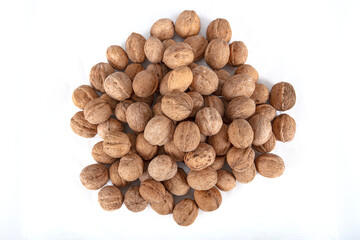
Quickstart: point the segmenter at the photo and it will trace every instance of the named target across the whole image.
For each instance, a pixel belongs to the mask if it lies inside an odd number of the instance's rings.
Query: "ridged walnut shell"
[[[107,183],[109,179],[109,175],[108,170],[104,165],[98,164],[93,164],[86,167],[81,171],[80,176],[80,180],[83,185],[88,189],[91,190],[95,190],[99,189]]]
[[[285,165],[282,159],[278,156],[274,154],[268,153],[267,154],[263,154],[257,157],[255,160],[256,169],[259,173],[260,174],[265,177],[272,178],[278,177],[282,175],[285,169]]]

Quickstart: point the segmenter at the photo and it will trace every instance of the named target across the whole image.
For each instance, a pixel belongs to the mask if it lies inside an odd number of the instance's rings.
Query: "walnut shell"
[[[181,196],[186,195],[189,191],[190,187],[187,182],[186,177],[187,179],[187,176],[184,170],[180,168],[178,168],[178,170],[174,177],[170,179],[163,182],[164,185],[167,190],[173,194],[177,196]]]
[[[150,35],[159,39],[162,41],[164,40],[173,38],[174,34],[174,24],[172,20],[170,19],[164,18],[156,21],[152,26],[150,30]]]
[[[275,136],[278,141],[284,142],[288,142],[292,140],[294,138],[296,130],[296,123],[294,119],[290,116],[286,114],[282,114],[274,118],[272,125],[272,129]]]
[[[175,42],[176,44],[176,41],[172,39],[167,39],[163,41],[163,43],[165,50],[170,46],[174,44]]]
[[[200,19],[196,12],[191,10],[186,10],[182,12],[181,12],[177,19],[175,23],[175,31],[178,36],[185,38],[190,36],[197,35],[200,31],[200,27],[201,27],[200,23]]]
[[[170,156],[166,155],[159,155],[152,160],[151,160],[149,165],[148,168],[148,172],[149,174],[154,180],[159,181],[163,181],[168,180],[175,176],[175,175],[177,171],[177,165],[175,161]]]
[[[129,126],[132,130],[136,132],[140,132],[144,131],[145,127],[148,122],[152,117],[152,113],[151,108],[146,104],[141,102],[137,102],[132,104],[127,108],[126,113],[126,120]]]
[[[148,180],[141,182],[139,190],[140,194],[144,199],[150,203],[154,202],[158,202],[162,200],[165,196],[166,191],[162,183],[159,182],[152,179],[148,179]]]
[[[128,99],[118,103],[116,106],[115,111],[115,115],[118,120],[124,123],[127,123],[126,118],[126,111],[129,106],[135,102],[133,101]]]
[[[146,41],[144,47],[145,54],[148,60],[152,63],[158,63],[162,60],[165,49],[162,42],[157,38],[155,37],[151,37],[147,40]]]
[[[194,91],[190,91],[186,93],[192,98],[193,102],[193,109],[189,117],[195,117],[197,112],[204,107],[204,99],[202,95],[198,92]]]
[[[158,77],[158,80],[160,80],[170,71],[164,63],[155,63],[157,64],[152,63],[147,66],[146,70],[151,71]],[[158,86],[159,88],[159,83]]]
[[[260,114],[266,117],[271,121],[275,118],[276,114],[276,109],[269,104],[261,104],[256,106],[255,114]]]
[[[107,77],[104,82],[104,87],[105,91],[110,97],[115,99],[119,101],[122,101],[130,97],[133,91],[132,88],[132,82],[130,78],[125,73],[121,72],[115,72]]]
[[[170,141],[164,145],[164,149],[167,155],[171,156],[174,160],[179,161],[179,162],[184,161],[184,159],[185,153],[181,151],[180,150],[175,144],[174,141]]]
[[[95,190],[99,189],[107,183],[109,179],[109,175],[108,170],[104,165],[98,164],[93,164],[86,167],[81,171],[80,176],[80,180],[83,185],[88,189],[91,190]]]
[[[144,167],[144,165],[143,161],[140,156],[134,153],[133,154],[129,154],[122,157],[120,160],[118,168],[118,172],[120,177],[126,181],[134,181],[142,175]]]
[[[237,148],[245,148],[250,147],[253,141],[254,135],[254,134],[253,130],[251,126],[246,120],[240,119],[236,119],[229,125],[228,132],[229,141]]]
[[[261,145],[257,146],[253,146],[254,150],[255,150],[260,153],[266,153],[270,152],[275,148],[276,144],[276,139],[274,134],[272,132],[270,139],[268,141]]]
[[[226,154],[231,147],[232,146],[230,140],[229,142],[228,130],[228,126],[224,124],[223,124],[220,130],[217,134],[214,135],[209,137],[209,144],[213,147],[215,151],[217,156],[219,156],[226,155]],[[251,127],[250,128],[252,131]]]
[[[194,53],[194,62],[196,62],[202,59],[204,55],[204,53],[208,44],[208,42],[205,37],[204,37],[200,35],[194,35],[196,36],[191,36],[185,39],[184,42],[185,43],[191,46],[192,49]]]
[[[128,209],[129,210],[133,212],[138,212],[142,211],[147,207],[148,203],[140,194],[139,190],[139,186],[131,186],[126,192],[124,198],[124,203],[125,205]]]
[[[228,152],[226,156],[227,162],[231,168],[237,171],[242,171],[249,167],[254,162],[255,154],[255,153],[251,147],[245,148],[246,149],[241,149],[234,147],[232,147]]]
[[[148,171],[144,171],[142,175],[139,177],[139,181],[141,182],[145,181],[149,179],[153,179],[152,178],[149,174]]]
[[[151,95],[147,97],[143,97],[137,96],[134,92],[131,97],[131,101],[132,100],[135,102],[141,102],[145,103],[150,106],[151,106],[154,100],[154,95]]]
[[[255,163],[256,169],[259,173],[260,174],[265,177],[272,178],[278,177],[282,175],[285,169],[285,165],[282,159],[278,156],[274,154],[268,153],[259,156],[255,159]]]
[[[236,180],[233,174],[224,169],[220,169],[218,170],[217,171],[218,179],[216,185],[221,191],[229,191],[235,188],[236,184]]]
[[[245,44],[241,41],[233,41],[229,46],[230,50],[230,54],[228,64],[235,67],[239,66],[245,63],[247,59],[248,55],[248,50]]]
[[[191,47],[187,44],[182,42],[178,42],[180,43],[175,43],[170,46],[165,50],[163,58],[163,61],[169,68],[174,69],[178,67],[184,66],[188,65],[193,62],[194,58],[194,54]]]
[[[104,100],[99,98],[96,98],[89,101],[84,110],[84,114],[85,118],[89,123],[94,124],[99,124],[104,122],[109,119],[112,113],[112,110],[109,104]]]
[[[86,105],[89,101],[93,99],[98,98],[98,96],[94,89],[91,87],[87,85],[82,85],[75,89],[72,95],[72,100],[75,106],[76,106],[81,109],[84,109]]]
[[[290,109],[295,105],[296,101],[296,94],[294,88],[290,83],[285,82],[281,82],[274,85],[273,86],[271,90],[269,103],[276,109],[280,111],[286,111]]]
[[[98,125],[97,128],[98,135],[102,138],[103,138],[108,134],[111,132],[121,132],[125,129],[124,128],[122,124],[122,123],[115,119],[111,118],[106,121]]]
[[[269,98],[269,94],[270,94],[268,89],[265,85],[258,83],[256,83],[254,92],[253,93],[250,98],[257,104],[262,104],[267,102]]]
[[[164,96],[169,93],[171,92],[168,87],[168,83],[169,77],[171,73],[172,72],[168,72],[161,80],[159,86],[159,91],[162,96]]]
[[[83,111],[78,111],[71,119],[70,126],[73,131],[73,132],[82,137],[89,138],[90,138],[94,137],[97,133],[97,125],[89,123],[85,118],[84,113]]]
[[[111,157],[104,152],[103,149],[103,141],[100,141],[93,146],[91,154],[95,161],[102,164],[111,164],[117,159],[112,157]]]
[[[142,35],[133,32],[127,39],[126,42],[126,46],[125,48],[129,58],[132,62],[137,63],[141,63],[145,61],[146,59],[145,50],[144,52],[144,47],[146,40]]]
[[[219,38],[227,42],[228,42],[231,40],[232,32],[230,25],[230,23],[225,19],[218,18],[210,22],[207,29],[206,34],[208,41],[210,41],[214,39]]]
[[[217,69],[219,70],[214,70],[215,74],[218,76],[219,82],[217,90],[213,93],[214,95],[221,96],[222,94],[222,89],[224,84],[227,80],[227,79],[231,77],[231,74],[227,71],[223,69]]]
[[[161,109],[164,114],[171,119],[175,121],[180,121],[186,119],[191,114],[193,107],[193,103],[192,99],[187,93],[181,92],[171,92],[164,96],[161,101]]]
[[[215,185],[217,181],[217,173],[215,170],[207,169],[208,168],[198,171],[190,170],[187,177],[187,181],[190,187],[196,190],[207,190],[215,186]]]
[[[145,134],[141,133],[136,137],[136,150],[139,155],[145,160],[150,160],[157,154],[158,150],[158,146],[150,144],[149,142],[145,140],[144,135]]]
[[[256,69],[250,65],[248,64],[244,64],[242,65],[241,65],[236,69],[235,74],[246,74],[253,78],[255,82],[257,82],[259,77],[259,75]]]
[[[161,215],[167,215],[172,213],[175,205],[174,197],[173,196],[170,192],[166,191],[164,199],[160,200],[162,201],[150,203],[151,208],[156,212]]]
[[[225,99],[229,101],[235,98],[240,96],[244,96],[249,98],[253,93],[255,89],[255,82],[253,78],[248,75],[244,74],[237,74],[232,76],[223,84],[222,94]]]
[[[154,72],[152,71],[147,70],[143,70],[136,75],[132,83],[133,90],[136,95],[143,98],[153,95],[156,90],[158,86],[158,78]]]
[[[131,80],[133,81],[136,75],[140,72],[144,70],[143,66],[139,63],[132,63],[128,65],[125,70],[124,73],[128,75]]]
[[[223,117],[225,112],[224,105],[223,101],[218,97],[216,96],[209,96],[205,97],[205,106],[208,107],[212,107],[216,109],[219,113],[221,117]]]
[[[226,156],[218,156],[214,159],[216,160],[208,167],[206,168],[217,171],[218,170],[222,168],[224,166],[225,162]]]
[[[154,104],[152,108],[153,116],[161,115],[165,115],[164,114],[161,109],[161,102]]]
[[[206,49],[204,54],[204,58],[206,62],[209,66],[213,68],[218,69],[222,68],[228,63],[230,54],[230,50],[229,46],[227,42],[221,39],[217,38],[210,41]]]
[[[128,57],[126,53],[122,47],[121,46],[111,45],[113,46],[109,46],[107,50],[106,55],[107,60],[112,67],[120,71],[120,70],[124,70],[128,64]]]
[[[131,143],[129,138],[126,133],[120,132],[111,132],[105,136],[103,144],[103,151],[108,155],[115,158],[119,158],[126,155],[128,153],[129,153],[131,147]]]
[[[115,115],[115,111],[116,105],[120,102],[110,97],[108,94],[105,93],[101,95],[100,98],[101,99],[105,100],[110,106],[112,110],[112,115]]]
[[[181,226],[188,226],[192,224],[195,220],[198,215],[198,208],[195,202],[191,199],[184,199],[175,205],[175,206],[173,210],[173,218],[176,223]]]
[[[253,163],[248,167],[246,168],[241,171],[236,171],[234,168],[232,171],[237,181],[241,183],[245,184],[250,182],[255,178],[256,174],[255,164]]]
[[[106,211],[111,211],[119,209],[122,206],[123,202],[123,196],[121,190],[114,186],[107,186],[103,188],[98,192],[98,201],[102,209]]]
[[[199,127],[200,131],[200,133],[206,136],[211,136],[217,134],[220,130],[222,126],[223,122],[222,119],[220,115],[216,109],[211,107],[204,107],[204,108],[198,111],[196,115],[195,122]]]
[[[122,178],[120,176],[118,172],[119,160],[118,160],[111,164],[111,165],[109,169],[109,173],[110,179],[113,185],[120,188],[124,187],[128,185],[128,182]]]
[[[114,73],[114,69],[112,68],[110,64],[101,62],[95,65],[91,68],[89,77],[90,79],[90,83],[91,85],[94,89],[103,93],[105,92],[104,86],[103,85],[106,78],[108,76],[113,73]]]
[[[256,105],[254,101],[251,99],[247,97],[243,96],[238,96],[240,97],[235,98],[229,102],[226,109],[226,113],[229,118],[233,120],[238,119],[246,119],[253,115],[254,114],[256,109]]]
[[[197,148],[193,151],[186,153],[184,159],[185,164],[192,170],[194,170],[198,171],[204,169],[209,166],[214,162],[216,157],[216,153],[213,147],[210,145],[206,143],[200,143]]]
[[[173,139],[174,143],[179,150],[183,152],[187,152],[194,151],[198,146],[200,142],[200,131],[197,125],[193,122],[189,121],[185,121],[178,124],[175,130]]]
[[[253,145],[261,145],[268,141],[271,136],[272,132],[272,127],[270,122],[267,117],[266,117],[262,115],[253,115],[248,121],[252,128],[254,133]]]
[[[171,141],[173,137],[173,135],[175,128],[174,124],[170,119],[165,116],[161,115],[152,118],[147,124],[144,131],[144,136],[145,138],[150,144],[155,145],[161,146]]]
[[[212,189],[206,190],[195,190],[194,193],[194,198],[196,203],[200,209],[207,212],[217,210],[220,206],[222,201],[222,197],[220,191],[215,187],[210,188]]]
[[[183,92],[189,87],[193,80],[193,74],[190,68],[186,66],[181,66],[183,67],[176,68],[170,72],[169,76],[167,80],[167,88],[169,92],[176,91]]]

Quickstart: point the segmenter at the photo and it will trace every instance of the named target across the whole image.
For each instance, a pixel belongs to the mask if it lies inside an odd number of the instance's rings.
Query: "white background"
[[[359,105],[360,1],[186,1],[49,1],[34,1],[1,1],[0,7],[1,115],[1,155],[0,239],[7,239],[356,239],[360,239],[359,134]],[[69,125],[71,116],[78,110],[71,103],[71,93],[80,84],[88,84],[88,72],[96,62],[106,61],[105,52],[108,45],[117,44],[123,46],[128,35],[134,31],[148,37],[151,24],[161,17],[174,19],[184,9],[195,9],[200,17],[202,25],[201,34],[205,33],[208,22],[220,16],[229,20],[233,31],[232,40],[245,41],[249,51],[248,63],[253,65],[260,73],[260,81],[268,86],[280,81],[291,82],[297,91],[297,103],[289,113],[297,120],[296,138],[290,143],[277,145],[275,152],[283,158],[286,164],[285,174],[277,179],[267,179],[259,175],[248,185],[240,184],[231,192],[223,193],[223,202],[219,210],[209,213],[200,212],[194,224],[186,228],[176,225],[171,216],[159,216],[149,208],[137,214],[128,211],[125,206],[114,212],[103,212],[97,204],[97,191],[86,190],[80,183],[79,174],[82,168],[93,162],[90,153],[92,145],[101,139],[84,139],[71,132]]]

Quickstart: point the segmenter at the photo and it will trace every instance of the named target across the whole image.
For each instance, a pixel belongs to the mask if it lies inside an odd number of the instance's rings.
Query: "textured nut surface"
[[[256,174],[255,164],[253,162],[250,166],[241,171],[236,171],[234,168],[232,171],[235,177],[238,182],[243,183],[245,184],[250,182],[255,178]]]
[[[255,114],[260,114],[266,117],[271,121],[275,118],[276,114],[276,109],[269,104],[261,104],[256,106]]]
[[[251,126],[246,120],[240,119],[235,119],[229,126],[228,133],[229,141],[237,148],[245,148],[250,147],[253,141],[254,135],[253,130]]]
[[[126,120],[129,126],[132,130],[136,132],[143,132],[147,123],[152,117],[152,112],[150,106],[145,103],[139,102],[137,102],[132,104],[127,108],[126,113]]]
[[[218,170],[217,171],[218,179],[216,185],[216,187],[220,189],[222,191],[229,191],[235,188],[236,184],[236,180],[233,174],[224,169],[220,169]]]
[[[269,94],[270,94],[268,89],[264,84],[256,83],[254,92],[253,93],[250,98],[257,104],[262,104],[267,102],[269,98]]]
[[[140,194],[139,191],[139,186],[131,186],[126,192],[124,198],[124,203],[127,208],[131,211],[134,212],[138,212],[142,211],[147,207],[148,203]]]
[[[170,141],[164,145],[164,149],[167,155],[171,156],[174,160],[179,161],[179,162],[184,161],[184,159],[185,153],[181,151],[180,150],[175,144],[174,141]]]
[[[240,149],[235,147],[232,147],[228,152],[226,158],[227,162],[231,168],[237,171],[242,171],[250,166],[254,162],[255,154],[254,150],[250,147],[244,149]]]
[[[194,62],[196,62],[202,59],[207,46],[208,42],[205,37],[204,37],[200,35],[194,35],[196,36],[191,36],[185,39],[184,42],[185,43],[191,46],[192,49],[194,53]]]
[[[164,96],[169,93],[171,92],[168,88],[168,83],[169,77],[171,72],[168,72],[161,80],[159,86],[159,90],[161,95]]]
[[[283,142],[288,142],[292,140],[294,138],[296,130],[296,123],[294,119],[290,116],[286,114],[282,114],[274,118],[272,125],[272,129],[274,134],[276,138],[276,140]]]
[[[198,208],[195,202],[191,199],[184,199],[179,202],[179,203],[175,205],[173,212],[173,218],[176,223],[181,226],[188,226],[192,224],[195,220],[198,214]]]
[[[176,162],[170,156],[166,155],[159,155],[152,160],[151,160],[149,165],[148,167],[148,171],[149,175],[155,180],[158,181],[163,181],[168,180],[175,176],[176,173],[178,168]]]
[[[197,148],[193,151],[186,153],[184,159],[185,164],[191,169],[194,170],[198,171],[204,169],[209,166],[214,162],[216,157],[216,153],[213,147],[210,145],[206,143],[200,143]]]
[[[167,82],[167,87],[169,92],[176,91],[183,92],[189,87],[193,80],[193,74],[190,68],[186,66],[181,66],[183,67],[176,68],[170,72]]]
[[[208,107],[212,107],[216,109],[219,113],[221,117],[223,117],[225,112],[224,105],[223,101],[219,97],[215,96],[209,96],[205,97],[205,106]]]
[[[114,45],[110,46],[109,46],[106,52],[106,56],[107,60],[112,67],[118,70],[124,70],[128,64],[128,58],[126,53],[122,47]]]
[[[232,76],[223,84],[222,94],[226,100],[231,100],[235,98],[240,96],[244,96],[249,98],[253,93],[255,89],[255,82],[253,78],[248,75],[244,74],[237,74]]]
[[[105,186],[105,187],[101,189],[98,193],[98,201],[102,209],[106,210],[107,211],[111,211],[119,209],[122,206],[123,202],[123,196],[121,192],[117,187],[113,186]]]
[[[80,86],[74,90],[72,97],[72,102],[73,100],[74,105],[81,109],[84,109],[87,103],[91,100],[95,98],[99,98],[97,94],[93,88],[87,85],[82,85]]]
[[[125,73],[121,72],[115,72],[107,77],[104,82],[104,87],[105,91],[110,97],[115,99],[119,101],[122,101],[130,97],[132,93],[132,83],[130,78]]]
[[[198,15],[197,15],[195,11],[188,10],[184,10],[186,11],[181,12],[177,19],[175,23],[175,32],[181,37],[185,38],[191,36],[196,35],[199,33],[201,25],[200,24],[200,19]]]
[[[218,76],[219,82],[217,90],[213,93],[213,94],[217,96],[221,96],[222,94],[222,89],[224,84],[231,75],[229,72],[223,69],[216,69],[218,70],[214,70],[215,74]]]
[[[203,95],[209,95],[214,92],[215,92],[218,86],[219,81],[217,76],[216,73],[209,68],[205,66],[200,65],[192,69],[193,75],[193,81],[190,86],[190,90],[196,91]]]
[[[151,208],[156,212],[161,215],[167,215],[172,213],[175,205],[174,197],[173,196],[170,192],[166,191],[164,199],[160,200],[162,201],[150,203]]]
[[[215,186],[215,185],[217,181],[217,173],[215,170],[207,169],[208,168],[198,171],[190,170],[187,177],[187,181],[190,187],[196,190],[207,190]]]
[[[119,173],[118,173],[119,159],[112,164],[111,165],[109,169],[109,173],[110,179],[113,185],[120,188],[124,187],[128,185],[128,182],[120,177]]]
[[[162,41],[166,39],[170,39],[173,38],[174,34],[174,24],[172,20],[170,19],[164,18],[156,21],[152,26],[150,30],[150,35],[159,39]]]
[[[99,124],[104,122],[111,116],[112,112],[112,110],[109,104],[104,100],[99,98],[96,98],[89,101],[84,110],[84,115],[86,120],[92,124]]]
[[[134,103],[134,101],[127,99],[129,100],[125,100],[118,103],[115,108],[115,115],[118,120],[124,123],[127,123],[126,118],[126,111],[129,106],[133,103]]]
[[[271,136],[272,132],[272,128],[271,123],[268,119],[268,118],[262,115],[253,115],[248,121],[252,128],[254,133],[253,145],[261,145],[268,141]]]
[[[161,101],[161,109],[164,114],[171,119],[175,121],[180,121],[185,119],[191,114],[193,107],[193,103],[192,99],[187,93],[181,92],[171,92],[164,96]]]
[[[226,109],[226,113],[229,118],[233,120],[238,119],[246,119],[253,115],[254,114],[256,109],[256,105],[254,101],[253,100],[249,98],[244,96],[240,96],[240,97],[235,98],[229,102]]]
[[[195,190],[194,193],[194,198],[196,203],[200,209],[207,212],[217,210],[220,206],[222,201],[222,197],[220,191],[215,187],[210,188],[212,189],[206,190]]]
[[[165,196],[166,191],[162,183],[159,182],[152,179],[148,179],[148,180],[141,182],[139,190],[140,194],[144,199],[150,203],[154,202],[158,202],[162,200]]]
[[[94,160],[99,163],[104,164],[111,164],[117,159],[112,157],[111,157],[104,152],[103,149],[103,141],[100,141],[93,146],[92,151],[91,153]]]
[[[140,97],[148,97],[152,95],[156,90],[158,86],[158,78],[154,72],[152,71],[147,70],[143,70],[136,75],[132,83],[133,90],[136,95]]]
[[[130,77],[131,80],[135,80],[134,79],[137,74],[138,73],[144,70],[143,66],[139,63],[133,63],[129,64],[126,68],[124,72],[126,74]]]
[[[212,136],[210,136],[208,141],[210,145],[214,148],[215,151],[217,156],[221,156],[226,154],[231,147],[231,143],[229,139],[228,132],[228,126],[224,124],[223,124],[219,132],[216,134]]]
[[[270,152],[275,148],[276,144],[276,139],[274,134],[272,133],[271,132],[271,136],[269,140],[263,144],[258,146],[253,146],[254,150],[256,150],[258,152],[262,153],[266,153]]]
[[[221,117],[217,110],[214,108],[208,107],[204,107],[204,108],[198,111],[196,115],[195,122],[199,127],[200,131],[200,133],[206,136],[211,136],[217,134],[220,130],[222,126],[223,122]]]
[[[120,160],[118,168],[118,172],[121,178],[127,181],[134,181],[138,178],[143,174],[144,166],[143,160],[142,160],[140,156],[134,153],[123,156]]]
[[[276,84],[272,87],[270,95],[270,99],[269,101],[272,106],[276,109],[280,111],[285,111],[290,109],[295,105],[296,99],[296,95],[295,91],[293,87],[290,83],[285,82],[281,82]]]
[[[158,80],[161,80],[169,71],[168,67],[163,63],[155,63],[157,64],[152,63],[147,66],[146,70],[151,71],[158,77]]]
[[[146,40],[142,35],[133,32],[127,39],[126,42],[126,51],[130,60],[135,63],[141,63],[145,61],[146,60],[146,56],[144,51],[144,47]]]
[[[89,123],[85,118],[84,113],[83,111],[79,111],[72,117],[70,122],[70,126],[73,131],[73,132],[82,137],[89,138],[90,138],[94,137],[97,133],[97,125]]]
[[[129,152],[131,147],[131,143],[129,138],[126,133],[120,132],[111,132],[105,136],[103,144],[103,151],[110,156],[115,158],[119,158],[125,155]]]
[[[140,133],[136,138],[136,150],[139,155],[145,160],[149,160],[151,159],[157,154],[158,150],[158,146],[150,144],[149,142],[145,140],[144,135],[144,133]]]
[[[163,43],[165,50],[170,46],[175,43],[176,43],[176,41],[172,39],[167,39],[163,41]]]
[[[173,139],[174,143],[179,150],[183,152],[187,152],[194,151],[198,146],[200,142],[200,131],[197,125],[193,122],[189,121],[185,121],[178,124],[175,130]]]
[[[115,115],[115,111],[116,105],[120,102],[110,97],[108,94],[105,93],[101,95],[100,98],[101,99],[105,100],[110,106],[112,110],[112,115]]]
[[[165,116],[161,115],[152,118],[147,124],[144,131],[144,138],[151,144],[160,146],[165,144],[171,141],[173,137],[173,135],[175,128],[174,124],[170,119]]]
[[[178,170],[174,177],[170,179],[163,182],[164,185],[167,190],[173,194],[177,196],[181,196],[186,195],[189,191],[190,187],[187,182],[186,177],[187,179],[187,176],[184,170],[180,168],[178,168]]]
[[[204,99],[202,95],[198,92],[194,91],[187,92],[187,94],[192,98],[193,102],[193,109],[189,117],[195,117],[197,112],[204,107]]]
[[[248,64],[244,64],[242,65],[241,65],[236,69],[235,74],[246,74],[253,78],[255,82],[257,82],[259,77],[259,75],[256,69],[252,66]]]
[[[194,58],[194,54],[191,47],[187,44],[182,42],[178,42],[180,43],[175,43],[170,46],[165,50],[163,58],[163,61],[169,68],[174,69],[178,67],[184,66],[188,65],[193,62]]]
[[[230,23],[225,19],[218,18],[210,22],[207,29],[206,34],[208,41],[210,41],[214,39],[219,38],[227,42],[228,42],[231,40],[232,32],[230,25]]]
[[[256,170],[263,176],[265,177],[272,178],[278,177],[282,175],[285,169],[285,166],[283,160],[278,156],[274,154],[268,153],[258,156],[255,160]]]
[[[151,95],[147,97],[143,97],[137,96],[134,92],[131,97],[131,101],[132,100],[136,102],[142,102],[148,104],[150,106],[151,106],[154,100],[154,95]]]
[[[218,170],[222,168],[224,166],[225,162],[226,156],[218,156],[214,159],[216,160],[208,167],[206,168],[217,171]]]
[[[93,164],[86,167],[81,171],[80,176],[80,180],[83,185],[88,189],[91,190],[95,190],[99,189],[106,184],[109,179],[109,176],[108,169],[104,166],[100,164]]]
[[[236,67],[241,65],[245,63],[247,59],[248,55],[248,50],[245,44],[241,41],[234,41],[229,45],[230,51],[229,61],[228,62],[230,66],[232,66]]]
[[[114,69],[112,68],[110,64],[101,62],[95,65],[91,68],[89,77],[91,86],[96,90],[101,92],[104,93],[105,91],[103,84],[107,76],[113,73],[114,73]]]
[[[211,67],[217,69],[219,69],[223,67],[228,63],[230,54],[230,50],[229,46],[226,41],[218,38],[210,41],[206,49],[204,54],[204,58],[207,64]]]
[[[111,118],[106,121],[98,125],[97,128],[98,135],[102,138],[103,138],[108,134],[111,132],[121,132],[125,129],[124,128],[122,124],[122,123],[115,119]]]
[[[147,58],[151,63],[158,63],[162,60],[165,49],[162,42],[157,38],[155,37],[151,37],[147,40],[146,41],[144,47],[144,51]]]

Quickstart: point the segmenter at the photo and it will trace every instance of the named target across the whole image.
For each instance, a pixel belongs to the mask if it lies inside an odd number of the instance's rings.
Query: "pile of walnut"
[[[101,207],[108,211],[119,209],[124,204],[130,211],[137,212],[144,210],[149,202],[152,209],[162,215],[171,214],[178,225],[187,226],[193,223],[197,216],[199,208],[204,211],[215,211],[222,202],[221,191],[231,191],[237,182],[248,183],[254,179],[257,171],[260,175],[271,178],[278,177],[284,173],[284,162],[278,155],[268,153],[274,149],[276,141],[288,142],[294,138],[296,124],[293,118],[286,114],[277,115],[275,110],[286,111],[294,106],[296,99],[295,91],[291,84],[284,82],[275,84],[270,91],[265,85],[257,82],[259,77],[258,73],[251,65],[245,64],[248,54],[247,48],[242,41],[234,41],[229,45],[232,33],[228,20],[216,19],[209,24],[206,34],[206,38],[198,34],[200,30],[200,20],[195,11],[183,11],[178,17],[175,23],[169,19],[161,19],[154,23],[150,31],[151,38],[146,39],[138,33],[133,33],[127,38],[125,50],[119,46],[110,46],[106,53],[108,63],[97,63],[90,71],[90,86],[83,85],[75,89],[72,98],[75,105],[83,110],[76,113],[71,120],[71,127],[74,132],[82,137],[91,138],[97,134],[104,140],[94,145],[92,155],[97,164],[86,166],[80,174],[81,183],[88,189],[94,190],[102,188],[98,194],[98,200]],[[194,189],[194,200],[186,198],[175,205],[174,196],[184,196],[189,192],[190,188]],[[121,190],[139,178],[140,186],[129,187],[123,197]],[[234,75],[223,69],[227,64],[236,68]],[[177,43],[172,39],[175,33],[186,40]],[[189,169],[184,168],[188,173],[178,166],[177,162],[184,162]],[[209,67],[194,63],[204,58]],[[223,168],[227,163],[231,167],[232,173]],[[150,63],[145,70],[142,65],[147,59]],[[103,186],[108,182],[109,177],[113,186]],[[131,130],[124,133],[126,123]],[[259,153],[256,158],[255,151]]]

